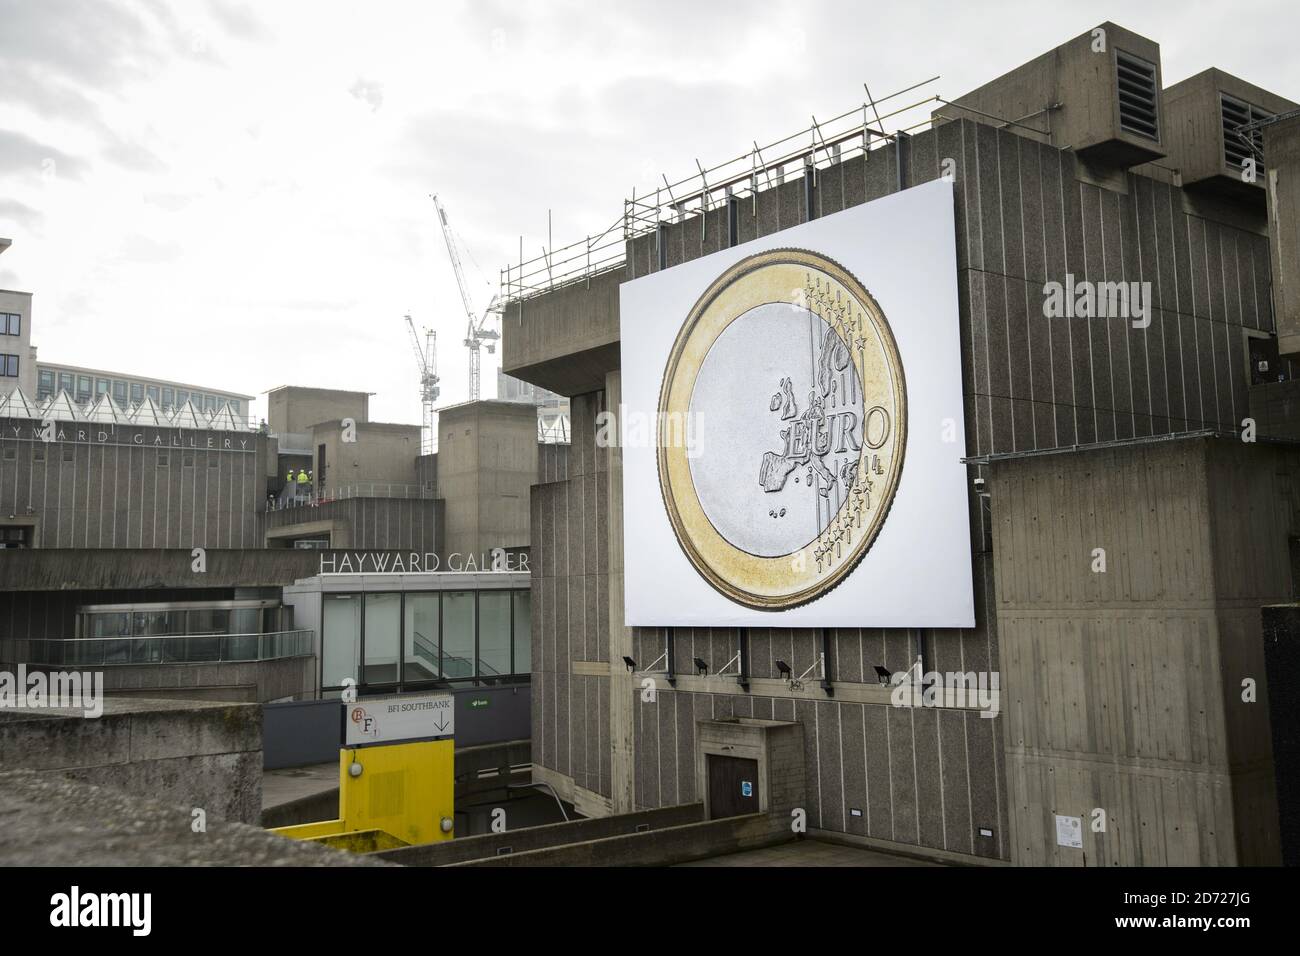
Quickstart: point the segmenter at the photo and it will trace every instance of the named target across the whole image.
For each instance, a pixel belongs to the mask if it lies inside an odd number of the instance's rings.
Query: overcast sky
[[[163,377],[254,394],[285,383],[374,391],[373,419],[419,422],[418,378],[402,314],[437,330],[444,403],[466,399],[465,320],[429,194],[437,191],[472,256],[464,262],[477,305],[485,307],[522,234],[527,257],[538,254],[552,209],[557,245],[602,231],[620,216],[625,195],[692,172],[696,158],[708,166],[861,103],[864,80],[877,95],[940,74],[932,91],[951,99],[1109,18],[1160,43],[1166,86],[1213,65],[1288,97],[1300,100],[1300,62],[1292,47],[1300,19],[1294,2],[1125,4],[1016,2],[868,4],[859,0],[728,2],[709,0],[576,0],[423,2],[0,0],[0,234],[15,242],[0,259],[0,287],[34,292],[33,338],[42,359]],[[494,390],[497,357],[485,357],[485,397]]]

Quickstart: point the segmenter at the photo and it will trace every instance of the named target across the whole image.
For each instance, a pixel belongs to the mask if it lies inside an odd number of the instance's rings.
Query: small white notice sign
[[[1055,815],[1056,829],[1056,839],[1059,846],[1082,849],[1082,820],[1078,817]]]
[[[350,747],[454,736],[454,698],[450,693],[360,700],[345,704],[345,744]]]

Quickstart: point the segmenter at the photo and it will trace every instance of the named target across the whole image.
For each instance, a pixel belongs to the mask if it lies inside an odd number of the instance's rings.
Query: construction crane
[[[502,314],[498,296],[494,296],[481,316],[477,315],[471,300],[466,282],[456,241],[445,210],[435,193],[432,197],[438,213],[442,230],[463,303],[468,323],[466,336],[463,343],[469,352],[469,401],[479,401],[481,388],[480,375],[480,348],[486,343],[488,354],[493,354],[501,333],[486,326],[490,318]]]
[[[404,316],[408,327],[420,374],[420,393],[423,412],[421,454],[433,453],[435,444],[434,408],[440,394],[439,380],[436,361],[436,331],[425,328],[425,343],[422,349],[412,316],[408,314]]]

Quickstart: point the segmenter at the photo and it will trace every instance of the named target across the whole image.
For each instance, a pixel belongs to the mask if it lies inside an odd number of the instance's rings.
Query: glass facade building
[[[437,573],[418,575],[362,575],[324,574],[284,589],[284,602],[292,607],[300,627],[316,621],[319,638],[320,692],[325,697],[339,697],[350,679],[362,693],[386,693],[454,686],[528,682],[531,670],[531,598],[527,573],[504,572],[498,573]]]

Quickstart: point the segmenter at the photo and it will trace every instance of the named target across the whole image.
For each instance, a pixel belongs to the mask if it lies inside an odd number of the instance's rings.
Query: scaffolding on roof
[[[861,105],[821,122],[813,115],[811,126],[762,147],[755,141],[749,151],[707,169],[696,159],[697,171],[673,183],[663,176],[663,184],[625,199],[622,216],[602,232],[559,248],[543,245],[540,256],[525,261],[521,236],[518,263],[508,265],[500,271],[500,298],[509,305],[625,267],[628,243],[669,223],[680,223],[695,215],[704,234],[707,214],[731,200],[750,200],[752,213],[756,214],[758,192],[782,184],[793,166],[794,173],[816,177],[818,170],[864,155],[934,121],[930,107],[945,100],[934,94],[881,113],[878,107],[939,80],[937,76],[876,99],[865,86],[867,98]],[[918,121],[914,119],[923,107],[926,115]]]

